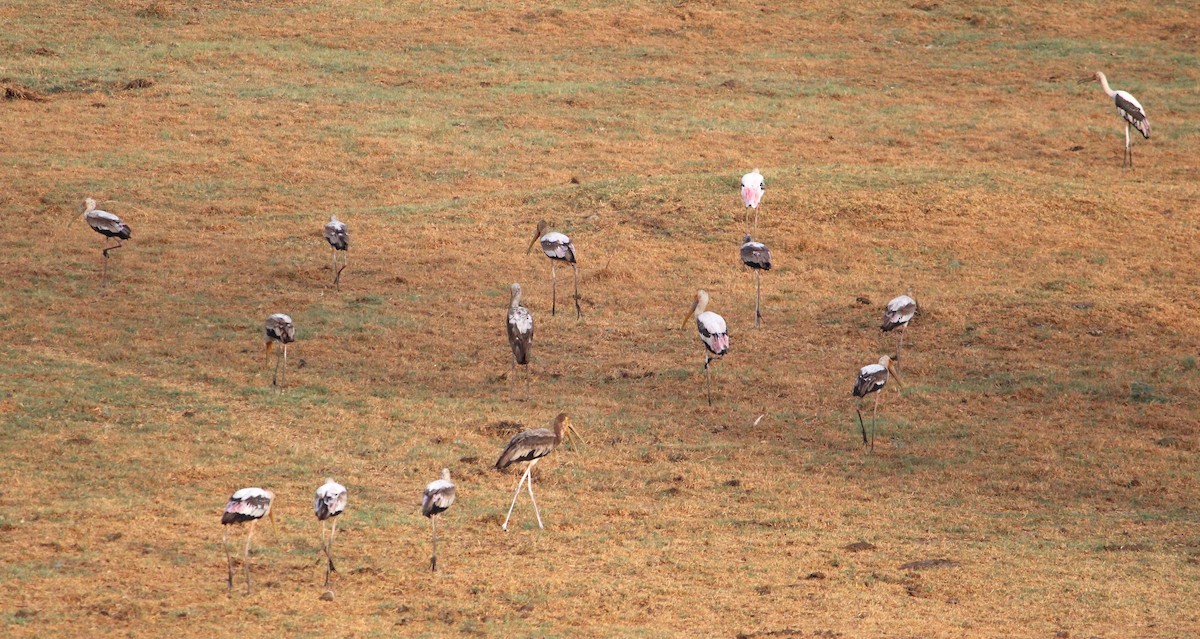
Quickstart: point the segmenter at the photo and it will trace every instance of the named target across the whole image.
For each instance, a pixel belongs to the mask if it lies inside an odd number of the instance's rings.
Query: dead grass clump
[[[174,15],[173,9],[164,3],[160,2],[152,2],[135,12],[136,16],[141,18],[164,19],[168,19]]]
[[[127,91],[152,87],[156,84],[153,80],[142,78],[137,78],[130,81],[123,85],[122,89]]]
[[[23,100],[35,102],[46,102],[47,98],[30,89],[19,84],[11,83],[5,83],[3,86],[3,92],[4,100],[9,101]]]

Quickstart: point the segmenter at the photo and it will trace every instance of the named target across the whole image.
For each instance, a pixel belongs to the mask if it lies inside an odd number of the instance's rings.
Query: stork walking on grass
[[[295,329],[292,319],[286,314],[277,313],[269,316],[266,320],[265,327],[266,344],[265,348],[268,364],[270,352],[276,341],[282,345],[281,353],[277,358],[276,366],[273,373],[272,386],[282,389],[286,383],[287,346],[295,340]]]
[[[347,507],[348,495],[346,487],[336,482],[331,478],[326,478],[325,482],[316,491],[314,501],[314,512],[317,518],[321,523],[321,550],[325,553],[326,565],[324,587],[329,588],[330,576],[331,572],[337,572],[332,555],[333,542],[336,534],[337,518]],[[332,520],[332,527],[326,542],[326,525],[328,520]]]
[[[555,419],[552,429],[540,428],[522,432],[512,437],[494,465],[497,470],[503,470],[514,463],[529,462],[514,492],[512,503],[502,527],[506,532],[509,521],[522,487],[528,481],[528,490],[538,523],[539,528],[544,528],[532,489],[532,469],[539,459],[551,453],[563,440],[565,435],[578,451],[574,438],[580,436],[575,431],[566,413],[560,413]]]
[[[878,363],[865,366],[860,369],[853,390],[853,395],[859,399],[856,409],[860,423],[864,445],[869,445],[872,452],[875,436],[877,411],[880,391],[884,388],[889,378],[889,373],[895,376],[897,384],[902,386],[899,375],[895,370],[891,358],[885,355],[881,357]],[[861,413],[862,399],[874,392],[874,404],[871,434],[869,441]]]
[[[539,243],[543,252],[550,260],[552,275],[552,317],[556,312],[556,263],[561,262],[569,263],[573,271],[574,281],[574,300],[578,318],[582,316],[578,286],[578,273],[575,249],[571,240],[568,236],[560,232],[552,230],[550,224],[544,220],[540,220],[537,225],[535,235],[527,250],[527,254],[535,243]]]
[[[765,244],[753,241],[750,234],[745,234],[740,251],[740,258],[744,264],[754,270],[756,279],[755,328],[760,326],[761,318],[760,304],[761,282],[761,273],[772,269],[771,253]]]
[[[699,335],[706,349],[704,368],[705,372],[708,404],[712,406],[710,364],[713,359],[721,357],[729,351],[730,340],[725,320],[719,315],[706,309],[710,298],[707,292],[703,290],[698,290],[688,316],[684,320],[681,328],[686,327],[688,319],[694,319],[696,324]]]
[[[512,364],[510,368],[510,399],[516,380],[516,369],[518,365],[524,367],[525,373],[526,399],[530,399],[529,386],[529,363],[534,335],[534,323],[532,313],[525,307],[521,305],[522,287],[517,283],[513,283],[510,288],[511,295],[506,325],[508,339],[513,357]]]
[[[249,553],[256,523],[265,516],[269,516],[274,527],[275,521],[271,509],[274,498],[273,492],[257,487],[239,489],[230,497],[224,509],[221,520],[222,525],[225,526],[223,542],[227,556],[228,570],[228,587],[232,592],[233,582],[233,562],[228,543],[229,531],[228,526],[249,522],[248,532],[245,545],[243,564],[247,594],[251,594],[251,583]]]
[[[917,310],[917,302],[908,294],[895,297],[885,307],[883,324],[879,327],[882,332],[889,332],[899,328],[900,330],[895,360],[895,364],[898,369],[900,364],[902,345],[907,333],[908,325],[915,315]]]
[[[96,209],[96,201],[89,197],[84,200],[82,216],[90,227],[105,238],[102,253],[103,257],[102,282],[106,282],[109,252],[123,247],[122,240],[127,240],[131,238],[131,228],[121,220],[119,216],[109,212]],[[116,246],[109,246],[111,239],[116,239]]]
[[[758,209],[765,191],[765,179],[758,169],[754,169],[751,173],[745,174],[741,179],[741,197],[745,207],[754,209],[754,224],[753,229],[757,231]]]
[[[324,228],[324,235],[326,240],[332,248],[332,268],[334,272],[334,278],[335,290],[340,290],[339,286],[341,273],[348,265],[348,253],[349,239],[347,226],[333,214]],[[340,269],[338,265],[338,253],[344,253],[344,259]]]
[[[1144,109],[1138,100],[1127,91],[1111,89],[1104,73],[1097,71],[1091,79],[1099,81],[1104,92],[1113,99],[1119,116],[1125,121],[1125,151],[1123,157],[1123,167],[1133,168],[1133,145],[1130,133],[1130,126],[1136,129],[1145,139],[1149,139],[1151,131],[1151,126]]]
[[[455,499],[455,486],[451,481],[451,475],[449,469],[443,468],[439,479],[428,484],[423,492],[421,509],[422,515],[430,519],[432,529],[433,545],[433,551],[431,559],[431,571],[436,571],[437,565],[437,539],[436,522],[439,515],[451,507]]]

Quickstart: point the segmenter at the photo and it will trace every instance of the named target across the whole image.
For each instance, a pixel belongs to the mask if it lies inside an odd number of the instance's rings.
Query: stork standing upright
[[[756,281],[755,327],[760,326],[761,316],[760,307],[761,271],[768,271],[772,268],[771,253],[765,244],[753,241],[750,234],[744,234],[744,242],[740,249],[740,258],[744,264],[755,271]]]
[[[561,261],[570,264],[573,270],[574,280],[574,300],[577,313],[577,318],[581,317],[580,298],[578,288],[578,274],[575,249],[571,240],[568,236],[560,232],[552,230],[550,224],[544,220],[540,220],[537,225],[535,235],[527,249],[527,255],[535,243],[539,243],[544,254],[550,259],[552,274],[552,317],[556,312],[556,264]]]
[[[449,469],[443,468],[439,479],[427,484],[422,497],[422,505],[421,509],[422,515],[430,519],[432,529],[433,545],[433,553],[431,559],[431,571],[436,571],[437,565],[437,538],[436,525],[437,517],[443,512],[450,508],[456,497],[455,485],[451,481],[451,475]]]
[[[876,420],[879,397],[878,392],[883,389],[889,378],[889,373],[895,376],[897,383],[902,386],[899,374],[895,371],[891,357],[884,355],[877,364],[872,364],[862,367],[859,371],[853,391],[853,395],[859,399],[856,409],[860,423],[864,445],[868,444],[867,432],[861,413],[862,398],[871,393],[875,393],[872,427],[869,443],[872,452],[876,429]]]
[[[714,357],[719,358],[728,352],[730,341],[725,320],[719,315],[706,309],[710,298],[706,291],[698,290],[688,316],[684,320],[681,328],[686,327],[688,319],[694,318],[699,335],[706,348],[704,368],[705,372],[708,404],[712,405],[711,392],[711,376],[709,370],[709,366]]]
[[[495,463],[496,470],[503,470],[514,463],[529,462],[514,492],[512,503],[502,527],[506,531],[518,496],[523,485],[528,481],[528,490],[538,523],[539,528],[544,528],[532,489],[532,469],[539,459],[551,453],[562,441],[565,435],[577,449],[573,438],[578,436],[570,422],[568,415],[564,412],[556,416],[552,429],[541,428],[525,431],[513,436]]]
[[[510,373],[510,399],[512,395],[512,388],[515,384],[516,368],[519,364],[525,368],[526,399],[530,399],[529,386],[529,363],[534,335],[534,323],[532,313],[525,307],[521,305],[522,287],[517,283],[513,283],[510,288],[511,295],[510,304],[507,316],[507,335],[513,357]]]
[[[917,303],[909,294],[896,297],[889,301],[885,308],[883,325],[879,326],[882,332],[889,332],[895,329],[900,328],[898,344],[896,352],[895,365],[899,369],[903,342],[907,332],[908,325],[917,311]]]
[[[102,251],[103,259],[102,282],[106,282],[109,251],[116,250],[123,246],[121,240],[127,240],[131,238],[131,228],[127,225],[116,215],[96,208],[97,203],[93,198],[89,197],[84,200],[82,216],[93,230],[105,237]],[[109,239],[116,239],[116,246],[109,246]]]
[[[346,487],[336,482],[331,478],[326,478],[325,482],[316,491],[314,501],[314,512],[317,518],[321,523],[321,547],[327,558],[324,587],[329,588],[330,573],[336,571],[332,554],[332,549],[337,526],[337,518],[346,508],[348,501],[348,495]],[[326,542],[326,522],[332,518],[332,529]]]
[[[332,248],[333,259],[332,266],[334,273],[335,290],[340,290],[339,286],[341,273],[348,265],[348,253],[349,239],[347,226],[333,214],[324,228],[324,237]],[[344,253],[345,257],[342,266],[338,267],[338,252]]]
[[[1125,152],[1123,156],[1123,167],[1133,168],[1133,161],[1132,140],[1130,134],[1131,125],[1142,134],[1145,139],[1150,139],[1151,127],[1144,109],[1138,100],[1127,91],[1111,89],[1104,73],[1097,71],[1092,78],[1099,81],[1104,92],[1113,99],[1118,113],[1126,123],[1125,130]]]
[[[271,508],[275,495],[270,491],[255,487],[239,489],[230,497],[224,509],[221,520],[222,525],[225,526],[223,543],[227,554],[228,571],[228,586],[231,592],[233,584],[233,564],[228,542],[229,530],[227,526],[249,522],[249,528],[245,546],[243,562],[247,594],[251,594],[251,586],[249,553],[256,522],[265,516],[269,516],[274,527],[275,522]]]
[[[292,319],[286,314],[277,313],[271,315],[266,319],[265,326],[266,343],[265,350],[269,362],[269,355],[274,343],[278,342],[282,344],[282,351],[281,356],[277,356],[277,361],[272,380],[272,387],[284,388],[286,380],[287,345],[295,340],[295,329]],[[282,364],[282,375],[280,372]]]
[[[757,231],[758,209],[765,191],[765,179],[758,169],[754,169],[752,172],[744,175],[741,180],[741,196],[745,207],[754,209],[754,230]]]

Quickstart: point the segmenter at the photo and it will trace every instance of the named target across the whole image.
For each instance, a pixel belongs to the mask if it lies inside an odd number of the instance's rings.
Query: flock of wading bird
[[[856,410],[864,446],[873,451],[879,396],[891,376],[901,383],[897,368],[909,324],[919,308],[910,293],[893,298],[884,308],[882,332],[898,330],[896,353],[859,369],[852,393],[858,400]],[[527,462],[501,529],[506,531],[522,487],[527,488],[539,528],[544,528],[532,489],[532,470],[538,460],[554,451],[566,438],[577,451],[576,433],[566,413],[559,413],[550,428],[533,429],[513,435],[493,466],[501,471],[516,463]],[[346,487],[329,478],[315,492],[314,514],[322,526],[318,561],[325,564],[323,599],[331,599],[330,574],[336,570],[332,551],[338,517],[349,504]],[[249,523],[242,561],[247,595],[251,592],[249,553],[256,523],[266,516],[275,522],[271,510],[275,494],[259,487],[237,489],[226,503],[221,520],[222,525]],[[525,397],[529,397],[529,367],[534,335],[534,319],[529,309],[521,305],[522,287],[513,282],[507,318],[507,334],[513,357],[509,377],[511,398],[518,364],[525,369]],[[688,318],[694,319],[705,353],[706,397],[712,403],[710,363],[729,352],[730,338],[724,317],[706,309],[711,297],[705,290],[697,290]],[[557,266],[560,262],[572,266],[576,316],[582,318],[575,247],[571,238],[540,220],[526,253],[537,243],[550,261],[552,285],[551,316],[556,314]],[[1111,90],[1104,74],[1097,71],[1089,80],[1099,81],[1104,92],[1113,99],[1119,116],[1126,122],[1123,167],[1133,168],[1131,126],[1148,140],[1151,128],[1143,107],[1129,92]],[[109,252],[118,249],[133,236],[131,228],[117,215],[97,209],[95,200],[89,197],[84,200],[83,217],[91,228],[104,236],[102,282],[106,282]],[[437,517],[450,508],[456,498],[449,468],[442,470],[440,478],[428,484],[422,494],[421,512],[431,523],[433,552],[430,561],[430,570],[437,570]],[[268,317],[265,323],[265,350],[269,361],[271,347],[280,343],[271,385],[281,391],[286,385],[287,348],[297,335],[292,318],[279,312]],[[754,270],[756,276],[755,327],[761,324],[761,273],[772,269],[771,250],[745,233],[739,255],[744,265]],[[349,233],[346,225],[333,215],[324,228],[324,235],[332,250],[333,286],[339,290],[341,275],[348,265]],[[765,177],[756,169],[741,178],[741,199],[746,208],[753,211],[753,228],[757,228],[759,209],[765,190]],[[228,588],[232,591],[234,579],[233,557],[229,544],[229,529],[224,527],[223,543],[227,554]],[[862,416],[862,403],[869,394],[874,398],[870,435]]]

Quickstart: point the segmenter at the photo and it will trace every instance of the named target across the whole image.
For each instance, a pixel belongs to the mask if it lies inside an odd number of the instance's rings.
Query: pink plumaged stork
[[[131,228],[121,220],[119,216],[105,211],[96,209],[96,201],[89,197],[84,200],[82,216],[93,230],[105,237],[102,253],[103,257],[102,283],[106,283],[109,252],[123,247],[122,240],[127,240],[131,238]],[[116,246],[109,246],[111,238],[116,240]]]
[[[337,517],[346,509],[348,502],[348,493],[346,487],[336,482],[331,478],[326,478],[325,482],[317,488],[314,499],[314,514],[321,523],[321,548],[327,558],[324,587],[328,588],[330,581],[330,572],[337,572],[332,555],[333,543],[337,527]],[[326,542],[326,525],[328,520],[332,520],[332,528]]]
[[[1139,101],[1126,91],[1111,89],[1104,73],[1097,71],[1091,78],[1099,81],[1104,92],[1113,99],[1119,116],[1126,122],[1125,131],[1125,150],[1123,158],[1123,167],[1133,168],[1133,145],[1130,133],[1130,125],[1140,132],[1146,140],[1150,138],[1151,127],[1145,111]]]
[[[744,175],[741,180],[741,195],[743,203],[745,207],[754,209],[754,230],[757,231],[758,211],[765,189],[765,181],[763,175],[756,169],[750,173]]]
[[[546,220],[542,220],[538,222],[534,236],[527,249],[527,255],[535,243],[539,244],[545,256],[550,259],[552,275],[552,318],[556,313],[556,264],[563,261],[573,268],[574,282],[574,300],[578,318],[582,317],[578,284],[578,270],[576,262],[576,251],[570,237],[560,232],[551,230],[551,226]]]
[[[228,569],[228,587],[232,592],[233,582],[233,564],[228,542],[229,530],[228,526],[249,522],[249,528],[244,551],[243,564],[247,594],[251,594],[251,585],[249,556],[251,541],[257,521],[268,515],[274,527],[275,522],[271,508],[273,504],[274,494],[270,491],[255,487],[239,489],[229,499],[223,511],[221,522],[225,528],[223,541],[227,555]]]
[[[449,509],[456,497],[456,489],[451,480],[451,475],[449,469],[443,468],[439,479],[428,484],[423,492],[421,509],[422,515],[430,519],[432,529],[433,545],[433,552],[431,558],[431,571],[437,571],[437,539],[436,522],[441,513]]]
[[[889,372],[895,377],[897,384],[902,386],[899,375],[895,370],[891,358],[885,355],[880,358],[879,363],[865,366],[860,369],[852,394],[859,399],[856,409],[860,423],[864,446],[868,444],[868,438],[861,412],[862,399],[873,392],[875,398],[871,433],[869,443],[872,452],[876,429],[876,422],[879,394],[889,379]]]
[[[684,320],[681,328],[686,327],[688,319],[694,319],[700,337],[706,349],[704,366],[708,404],[712,406],[710,363],[715,358],[720,358],[729,351],[730,341],[725,320],[719,314],[705,310],[710,299],[707,292],[703,290],[698,290],[688,315]]]

